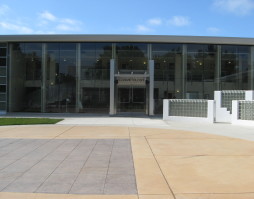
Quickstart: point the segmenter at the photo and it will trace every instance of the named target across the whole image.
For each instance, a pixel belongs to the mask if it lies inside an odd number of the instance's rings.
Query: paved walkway
[[[184,130],[198,132],[203,132],[216,135],[220,135],[249,140],[254,141],[254,126],[246,126],[234,125],[226,123],[216,123],[212,124],[208,123],[202,123],[180,122],[164,121],[159,117],[145,117],[141,118],[129,117],[116,117],[103,116],[99,117],[89,117],[81,118],[77,117],[69,118],[71,117],[66,118],[58,124],[67,125],[73,125],[92,126],[90,125],[99,126],[104,126],[102,125],[111,126],[126,126],[137,127],[156,128],[171,129]]]
[[[119,124],[103,125],[101,121],[98,125],[99,118],[86,119],[90,120],[95,119],[97,124],[76,125],[64,124],[57,125],[13,126],[0,127],[0,183],[1,189],[0,198],[7,199],[22,198],[31,199],[136,199],[249,199],[254,199],[254,154],[254,143],[250,141],[212,134],[194,132],[198,125],[188,129],[190,131],[173,129],[169,127],[180,128],[180,124],[169,124],[158,120],[157,125],[146,121],[154,121],[158,119],[148,119],[142,124],[120,125],[118,120],[123,119],[111,118]],[[141,118],[135,118],[126,120],[137,121]],[[188,128],[188,124],[183,124],[181,128]],[[150,126],[157,128],[146,128]]]

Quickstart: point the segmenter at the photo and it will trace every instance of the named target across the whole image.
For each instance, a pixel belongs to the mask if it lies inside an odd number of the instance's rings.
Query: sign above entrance
[[[118,81],[118,85],[121,86],[145,86],[146,84],[146,80],[148,76],[149,78],[149,75],[147,74],[116,74],[115,76]]]

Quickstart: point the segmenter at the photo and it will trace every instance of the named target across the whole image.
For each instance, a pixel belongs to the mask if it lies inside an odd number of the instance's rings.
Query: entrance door
[[[129,86],[131,87],[118,88],[118,95],[117,112],[140,112],[145,113],[146,103],[146,89],[144,88],[137,88],[133,87]]]

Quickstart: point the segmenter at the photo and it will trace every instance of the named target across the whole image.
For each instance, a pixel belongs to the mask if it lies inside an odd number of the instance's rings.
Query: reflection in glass
[[[72,43],[48,43],[47,46],[47,81],[46,88],[47,86],[46,99],[46,112],[75,112],[76,102],[76,44]]]
[[[13,43],[11,50],[11,55],[10,86],[11,84],[10,91],[10,104],[9,111],[30,111],[41,112],[41,86],[42,52],[42,43]]]
[[[181,90],[182,86],[181,80],[182,81],[181,73],[182,45],[180,44],[152,44],[152,56],[155,63],[154,74],[155,86],[154,90],[155,108],[155,113],[162,113],[163,99],[182,98],[182,94]]]
[[[81,43],[81,71],[80,94],[80,98],[78,106],[79,108],[79,112],[85,112],[92,113],[96,112],[109,113],[109,96],[110,88],[109,90],[110,68],[110,60],[112,57],[112,43]]]
[[[187,45],[187,68],[186,73],[187,71],[186,84],[186,98],[189,99],[213,99],[214,84],[215,74],[216,52],[216,46],[214,45],[204,45],[194,44],[191,44]]]
[[[248,74],[250,71],[250,47],[248,46],[240,46],[226,45],[222,45],[221,66],[221,75],[220,79],[221,83],[221,89],[224,90],[238,90],[236,89],[243,90],[250,89],[250,87],[248,83],[248,81],[250,81]]]
[[[121,72],[121,71],[125,72],[130,71],[146,71],[147,69],[147,44],[141,43],[117,43],[116,46],[116,58],[118,70]]]
[[[145,112],[145,107],[146,93],[146,89],[144,88],[132,87],[131,86],[123,88],[119,87],[118,90],[118,97],[117,112]]]

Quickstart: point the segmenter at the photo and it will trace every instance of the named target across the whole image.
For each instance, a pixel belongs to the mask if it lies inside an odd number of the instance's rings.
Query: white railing
[[[215,109],[215,105],[214,100],[210,100],[190,99],[164,99],[163,102],[163,120],[193,121],[204,122],[208,122],[213,123],[214,121]]]

